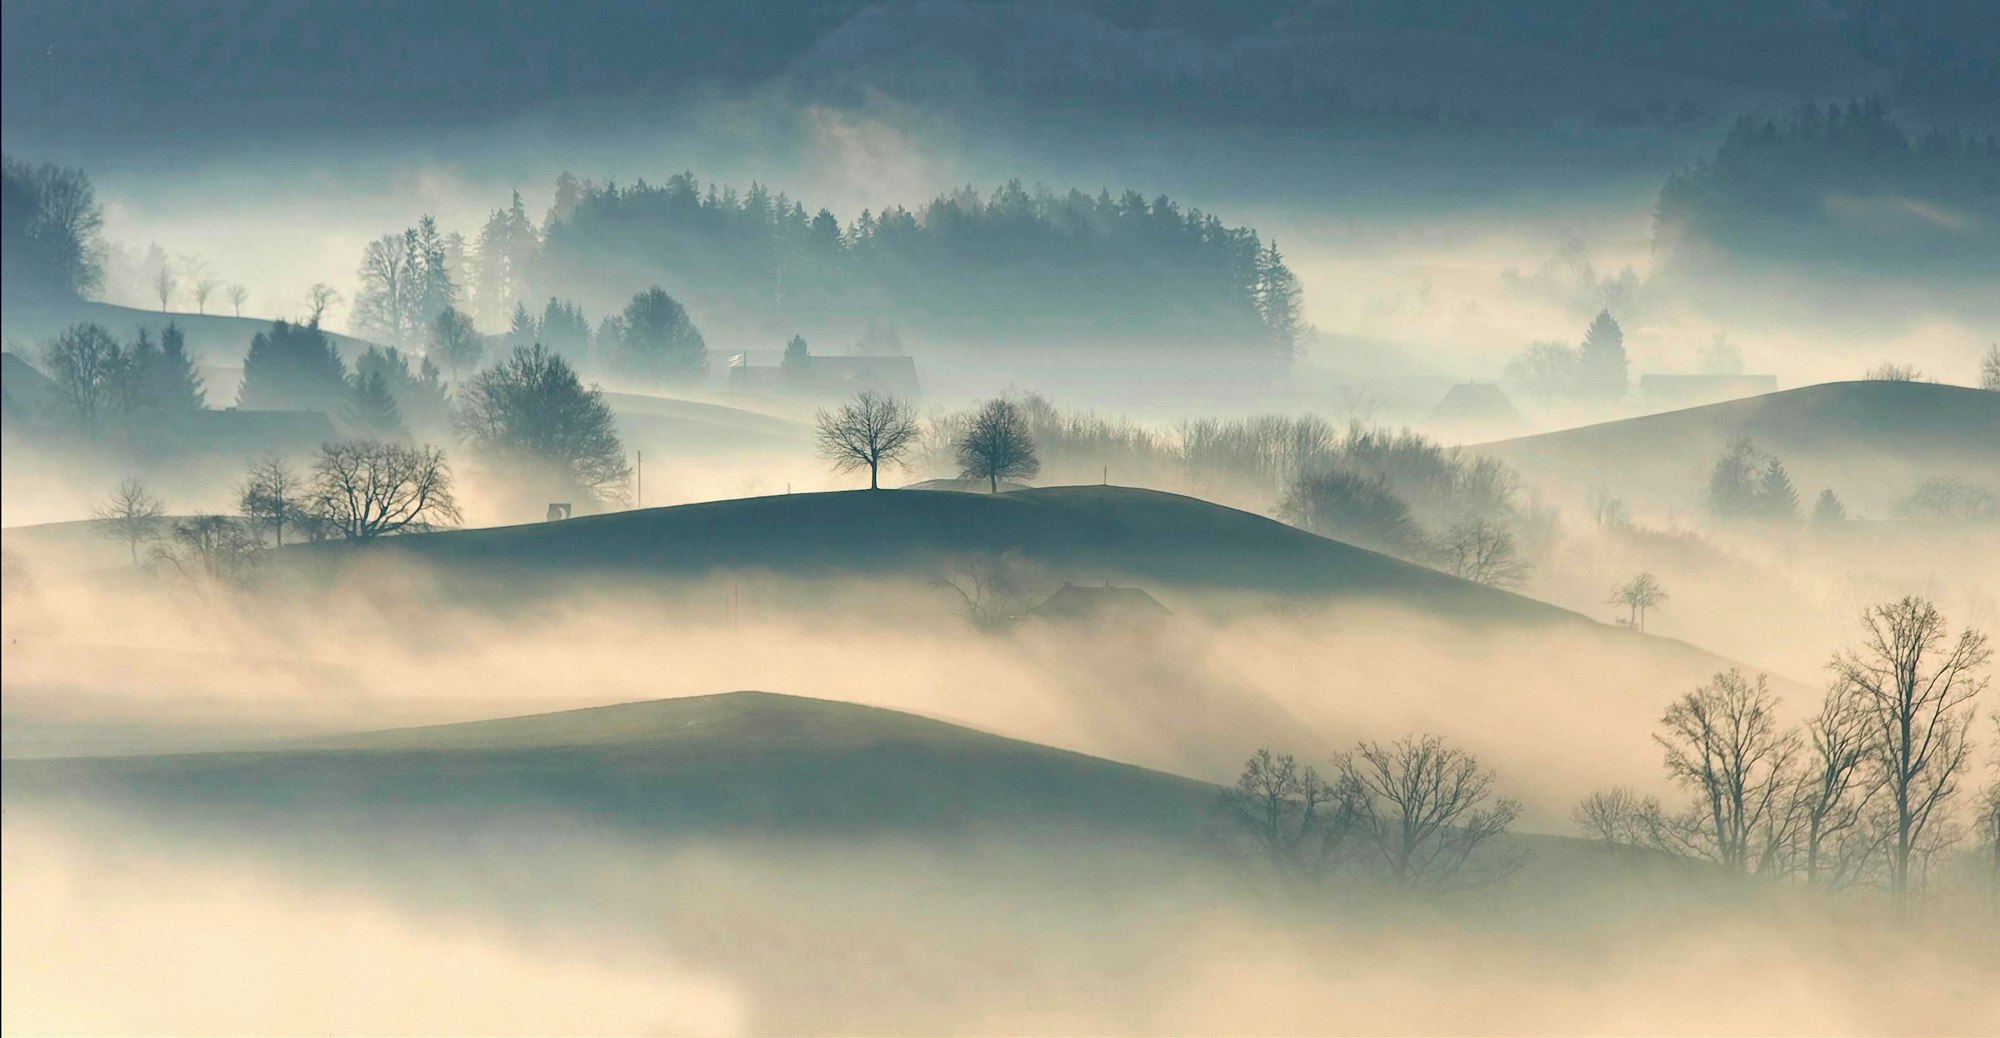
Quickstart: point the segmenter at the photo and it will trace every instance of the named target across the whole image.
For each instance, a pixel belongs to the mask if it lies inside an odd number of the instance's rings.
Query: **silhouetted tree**
[[[492,461],[530,468],[550,474],[563,492],[583,494],[596,501],[622,500],[631,475],[611,410],[595,385],[586,389],[565,359],[538,345],[514,349],[508,358],[475,376],[462,394],[458,423],[476,449]]]
[[[341,294],[330,286],[323,283],[315,283],[307,291],[307,302],[309,319],[307,323],[313,327],[320,327],[326,310],[341,299]]]
[[[155,270],[152,286],[159,302],[161,311],[166,312],[179,282],[171,264],[163,260]]]
[[[103,523],[107,535],[128,544],[133,566],[139,564],[138,545],[157,537],[165,524],[165,508],[160,499],[151,492],[143,482],[135,478],[128,478],[120,483],[110,498],[98,505],[92,514]]]
[[[1378,861],[1391,885],[1409,891],[1442,892],[1474,886],[1502,878],[1519,866],[1517,858],[1479,855],[1481,848],[1507,832],[1520,810],[1517,801],[1492,796],[1493,772],[1481,770],[1475,757],[1430,734],[1401,739],[1387,746],[1367,741],[1333,759],[1343,798],[1351,807],[1357,841]]]
[[[885,463],[898,463],[917,443],[921,431],[914,409],[896,398],[863,392],[853,401],[831,412],[822,409],[816,416],[817,443],[820,456],[829,461],[841,472],[866,467],[870,473],[870,490],[879,489],[879,469]]]
[[[460,370],[476,367],[484,351],[484,344],[469,318],[460,310],[448,307],[440,313],[432,323],[430,331],[430,352],[442,358],[454,384],[458,383]]]
[[[245,410],[315,410],[331,414],[340,414],[349,390],[344,363],[325,334],[315,325],[297,325],[281,320],[255,336],[245,361],[243,378],[238,397],[238,407]]]
[[[87,432],[97,431],[113,418],[122,414],[130,360],[123,346],[104,327],[87,323],[73,325],[43,347],[43,360],[77,426]]]
[[[166,566],[199,588],[240,581],[254,564],[263,547],[256,535],[241,522],[226,516],[199,514],[174,522],[169,536],[154,546],[150,554],[154,561]]]
[[[1647,612],[1667,600],[1668,596],[1658,579],[1650,571],[1641,573],[1614,589],[1612,603],[1626,606],[1628,610],[1627,625],[1644,632]]]
[[[2000,521],[2000,498],[1987,488],[1974,485],[1954,477],[1930,477],[1919,483],[1912,493],[1901,498],[1893,505],[1893,512],[1900,517],[1917,521],[1934,522],[1985,523]]]
[[[1525,395],[1544,402],[1569,401],[1580,393],[1581,376],[1577,351],[1562,342],[1542,341],[1529,344],[1518,357],[1508,363],[1504,372],[1507,382]]]
[[[1517,587],[1526,580],[1530,569],[1528,561],[1520,556],[1514,536],[1498,523],[1482,518],[1473,518],[1452,525],[1429,544],[1426,553],[1439,569],[1463,579],[1494,587]]]
[[[657,286],[636,295],[624,310],[619,323],[619,341],[613,345],[615,361],[629,374],[645,378],[682,380],[700,375],[706,367],[706,343],[682,306]]]
[[[32,166],[7,158],[0,161],[0,283],[9,299],[22,300],[39,294],[75,298],[95,292],[102,286],[102,213],[89,178],[79,169],[49,165]]]
[[[1255,296],[1260,318],[1281,354],[1288,358],[1297,350],[1305,329],[1301,311],[1303,293],[1295,276],[1284,263],[1274,239],[1257,257],[1257,284]]]
[[[1580,391],[1590,399],[1611,402],[1621,400],[1627,389],[1629,363],[1624,349],[1622,329],[1607,311],[1600,311],[1587,330],[1586,336],[1577,354],[1577,368]]]
[[[1922,381],[1922,374],[1912,365],[1890,362],[1886,362],[1870,369],[1863,375],[1865,381],[1912,382]]]
[[[1823,528],[1838,525],[1846,520],[1846,512],[1844,506],[1831,488],[1825,488],[1818,497],[1813,510],[1812,521],[1814,526]]]
[[[781,366],[790,369],[801,368],[809,362],[810,358],[807,343],[802,336],[794,335],[788,342],[784,350],[781,360]]]
[[[399,425],[414,430],[441,430],[452,421],[451,406],[438,370],[428,357],[421,357],[413,373],[409,357],[394,347],[384,348],[370,346],[356,361],[352,385],[365,395],[373,395],[364,382],[379,379],[394,410],[396,421],[381,428],[394,429]],[[379,421],[390,417],[375,401],[361,405],[363,421]]]
[[[1270,867],[1282,878],[1300,881],[1321,880],[1339,862],[1354,823],[1353,806],[1339,788],[1321,778],[1313,767],[1301,764],[1291,755],[1275,756],[1268,749],[1259,749],[1247,762],[1235,786],[1222,794],[1223,809]]]
[[[1919,862],[1927,840],[1936,836],[1967,761],[1970,744],[1967,736],[1974,702],[1989,681],[1981,672],[1991,658],[1986,636],[1967,627],[1951,638],[1946,620],[1931,602],[1908,596],[1897,602],[1870,608],[1862,617],[1867,636],[1861,649],[1836,655],[1832,665],[1838,679],[1859,696],[1874,731],[1875,766],[1881,771],[1889,818],[1889,886],[1899,899],[1913,889],[1913,862]]]
[[[249,293],[246,287],[239,283],[230,285],[227,291],[227,296],[231,304],[233,316],[241,317],[242,306],[247,301]]]
[[[289,526],[298,526],[309,513],[308,486],[280,456],[270,455],[252,465],[238,491],[239,508],[246,521],[256,528],[269,528],[278,546],[283,546],[285,529]]]
[[[358,372],[352,377],[345,417],[352,426],[369,435],[377,437],[392,437],[402,432],[403,418],[382,371],[378,369],[364,372]]]
[[[206,408],[203,382],[185,348],[185,335],[175,323],[169,323],[162,331],[156,347],[143,328],[131,354],[131,409],[144,421],[155,423],[173,420]]]
[[[1670,778],[1691,793],[1691,805],[1685,813],[1668,819],[1665,830],[1671,849],[1716,863],[1724,871],[1735,875],[1766,874],[1783,869],[1795,819],[1791,814],[1793,773],[1799,749],[1796,735],[1781,728],[1777,716],[1778,700],[1761,674],[1752,682],[1735,669],[1720,673],[1670,706],[1661,720],[1662,731],[1654,738],[1665,752],[1665,765]]]
[[[1772,521],[1788,522],[1798,519],[1798,494],[1782,464],[1775,456],[1767,459],[1758,484],[1756,508],[1760,517]]]
[[[1810,888],[1842,887],[1856,880],[1879,851],[1881,828],[1867,825],[1869,810],[1882,786],[1876,732],[1867,699],[1851,682],[1836,680],[1823,700],[1820,712],[1806,724],[1807,749],[1801,768],[1799,795],[1801,817],[1801,869]]]
[[[954,447],[962,478],[984,478],[988,480],[990,492],[997,492],[999,482],[1004,479],[1029,479],[1040,471],[1040,462],[1020,409],[1010,401],[997,398],[988,402],[971,416]]]
[[[1292,524],[1327,537],[1341,539],[1398,555],[1411,554],[1421,535],[1403,500],[1391,489],[1387,480],[1379,475],[1365,476],[1344,469],[1334,468],[1306,473],[1291,481],[1277,509],[1278,515]]]
[[[441,449],[358,439],[323,445],[314,461],[308,498],[312,515],[348,540],[368,540],[402,532],[428,530],[440,524],[458,521],[461,516],[452,493],[452,480]]]
[[[1991,344],[1982,356],[1980,368],[1980,388],[1992,391],[2000,391],[2000,343]]]

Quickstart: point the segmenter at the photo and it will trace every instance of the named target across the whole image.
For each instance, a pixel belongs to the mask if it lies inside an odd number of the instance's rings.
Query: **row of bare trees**
[[[199,514],[178,518],[169,517],[164,502],[140,479],[126,478],[94,512],[107,536],[126,543],[134,566],[141,564],[141,547],[151,545],[145,558],[171,566],[185,575],[221,579],[240,577],[263,547],[266,532],[281,547],[288,531],[296,539],[362,541],[459,522],[462,517],[452,491],[452,475],[441,448],[364,440],[351,440],[322,445],[304,474],[276,455],[255,462],[238,488],[239,517]]]
[[[1674,702],[1664,713],[1655,739],[1663,750],[1666,775],[1688,798],[1678,810],[1622,787],[1593,793],[1577,806],[1573,817],[1582,828],[1605,843],[1652,848],[1738,876],[1793,878],[1820,890],[1875,883],[1900,900],[1922,886],[1940,855],[1964,837],[1951,809],[1967,776],[1974,703],[1989,683],[1984,669],[1992,657],[1985,635],[1966,627],[1953,634],[1943,614],[1929,601],[1910,596],[1866,611],[1862,644],[1831,659],[1831,684],[1816,714],[1798,728],[1779,720],[1780,701],[1764,677],[1727,670]],[[2000,870],[2000,783],[1980,801],[1979,837]]]
[[[879,489],[879,475],[882,465],[904,463],[921,443],[924,429],[912,406],[893,397],[864,392],[851,402],[831,411],[821,410],[816,417],[817,446],[820,456],[833,464],[837,471],[869,470],[870,490]],[[953,448],[962,478],[985,480],[991,492],[998,492],[1000,481],[1031,478],[1040,471],[1040,463],[1025,418],[1017,405],[1005,399],[989,400],[959,424],[953,437]]]
[[[1381,881],[1400,891],[1433,894],[1463,890],[1504,878],[1520,866],[1520,856],[1492,844],[1510,829],[1519,811],[1518,802],[1493,794],[1494,773],[1481,769],[1475,756],[1426,733],[1386,744],[1364,742],[1332,758],[1330,778],[1290,755],[1276,755],[1263,748],[1250,758],[1235,787],[1224,793],[1222,806],[1237,832],[1275,875],[1290,883],[1314,887],[1340,878]]]

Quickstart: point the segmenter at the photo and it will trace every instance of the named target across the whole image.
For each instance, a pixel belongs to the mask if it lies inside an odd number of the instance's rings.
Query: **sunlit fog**
[[[5,788],[0,1030],[8,1034],[1966,1034],[2000,1031],[2000,345],[2000,12],[1949,0],[1725,4],[981,2],[688,3],[0,0],[4,231],[0,676]]]

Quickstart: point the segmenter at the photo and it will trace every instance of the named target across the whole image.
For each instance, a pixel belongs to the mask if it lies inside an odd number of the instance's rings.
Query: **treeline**
[[[913,211],[900,206],[847,221],[755,184],[744,192],[701,185],[684,172],[662,184],[596,185],[565,177],[539,234],[518,202],[494,214],[466,254],[464,282],[474,287],[473,311],[487,324],[531,301],[557,296],[607,308],[651,280],[670,285],[699,308],[806,325],[819,321],[891,320],[942,338],[1002,337],[1016,341],[1088,338],[1143,342],[1216,344],[1280,360],[1289,358],[1302,329],[1299,286],[1273,242],[1164,197],[1057,194],[1011,182],[984,196],[969,188],[939,197]],[[629,271],[633,284],[607,284],[606,271]]]
[[[45,164],[31,165],[6,157],[0,160],[0,287],[11,306],[35,299],[73,299],[96,291],[103,283],[102,211],[88,177],[79,169]]]
[[[1713,156],[1670,178],[1657,199],[1654,248],[1669,259],[1699,260],[1703,247],[1753,255],[1773,255],[1851,269],[1930,270],[1987,278],[2000,268],[2000,151],[2000,140],[1937,129],[1915,137],[1896,121],[1879,98],[1823,106],[1807,103],[1781,119],[1743,117],[1735,123]]]

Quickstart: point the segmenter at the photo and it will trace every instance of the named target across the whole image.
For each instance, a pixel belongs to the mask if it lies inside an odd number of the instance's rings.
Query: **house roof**
[[[1109,617],[1154,619],[1172,615],[1170,611],[1146,591],[1138,587],[1095,586],[1066,584],[1028,612],[1033,616],[1063,619],[1100,619]]]

